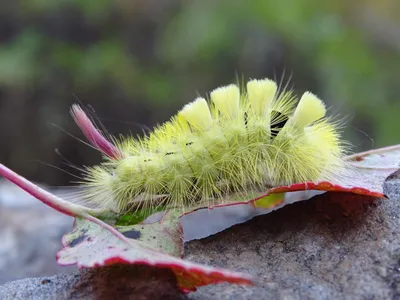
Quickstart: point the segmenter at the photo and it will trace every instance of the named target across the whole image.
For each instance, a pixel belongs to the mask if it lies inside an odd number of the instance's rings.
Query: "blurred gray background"
[[[112,134],[142,133],[143,129],[165,121],[186,103],[218,86],[236,81],[237,77],[246,79],[267,77],[290,80],[290,86],[300,93],[307,89],[316,93],[332,107],[331,112],[347,118],[348,125],[345,129],[345,137],[353,142],[355,151],[399,143],[400,81],[400,2],[396,0],[321,1],[317,0],[279,1],[254,0],[249,1],[105,0],[56,0],[1,0],[0,22],[0,161],[30,179],[50,185],[66,185],[75,178],[47,164],[75,174],[80,173],[66,165],[56,150],[67,160],[79,166],[97,164],[101,158],[98,153],[64,132],[83,138],[69,114],[70,105],[78,101],[95,111],[92,115]]]

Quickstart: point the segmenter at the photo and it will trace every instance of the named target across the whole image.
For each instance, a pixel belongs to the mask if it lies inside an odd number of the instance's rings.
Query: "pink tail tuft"
[[[123,157],[122,153],[120,152],[118,148],[108,141],[93,124],[78,104],[74,104],[71,109],[71,113],[75,121],[82,131],[88,140],[93,146],[106,155],[110,158],[115,159],[119,159]]]

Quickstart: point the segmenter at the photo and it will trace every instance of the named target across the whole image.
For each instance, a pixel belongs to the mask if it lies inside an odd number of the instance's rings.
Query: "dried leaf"
[[[132,264],[141,264],[164,268],[168,268],[172,270],[176,276],[179,287],[184,290],[194,291],[199,286],[224,282],[239,284],[251,284],[251,278],[243,274],[228,271],[212,267],[201,265],[170,256],[155,250],[144,243],[134,239],[122,240],[109,231],[94,223],[77,216],[73,231],[63,237],[63,243],[64,247],[57,255],[57,260],[60,265],[69,265],[76,264],[80,267],[84,267],[89,268],[109,265],[117,263]]]

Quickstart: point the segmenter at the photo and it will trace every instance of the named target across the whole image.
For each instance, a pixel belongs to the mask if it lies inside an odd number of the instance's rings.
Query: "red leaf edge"
[[[252,285],[254,284],[254,278],[249,275],[200,264],[171,256],[148,247],[148,251],[152,251],[158,256],[164,257],[165,260],[176,261],[174,262],[160,262],[156,263],[146,260],[146,259],[131,261],[118,256],[112,257],[104,260],[104,263],[85,264],[78,261],[70,263],[64,263],[58,262],[59,265],[66,266],[76,265],[79,269],[86,268],[94,268],[116,264],[137,265],[145,265],[154,267],[170,269],[174,274],[177,280],[178,286],[182,292],[186,292],[196,291],[198,287],[213,284],[223,283],[224,282],[233,284]],[[63,248],[69,247],[65,240],[65,236],[63,236],[62,241]],[[191,264],[190,268],[186,267],[178,262],[183,261],[187,264]],[[57,262],[59,260],[60,254],[63,250],[62,248],[56,255]],[[73,231],[77,228],[76,219],[75,219]],[[115,235],[112,231],[111,233]]]

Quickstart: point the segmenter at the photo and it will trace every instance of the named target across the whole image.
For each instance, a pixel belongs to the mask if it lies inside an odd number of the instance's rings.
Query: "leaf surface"
[[[182,229],[179,220],[179,215],[173,212],[166,212],[161,220],[148,224],[143,223],[129,226],[116,226],[115,228],[122,233],[125,237],[134,239],[144,243],[154,249],[157,249],[165,253],[178,257],[183,257],[183,248]]]
[[[224,282],[240,284],[251,284],[251,278],[246,275],[217,268],[202,265],[171,256],[154,249],[143,242],[134,239],[122,240],[109,231],[94,223],[79,217],[77,217],[75,222],[74,229],[71,233],[65,235],[62,240],[64,247],[57,255],[57,260],[60,265],[70,265],[75,264],[79,267],[91,268],[101,266],[105,266],[117,263],[130,264],[141,264],[163,268],[169,268],[176,276],[179,287],[184,290],[193,291],[199,286]]]

